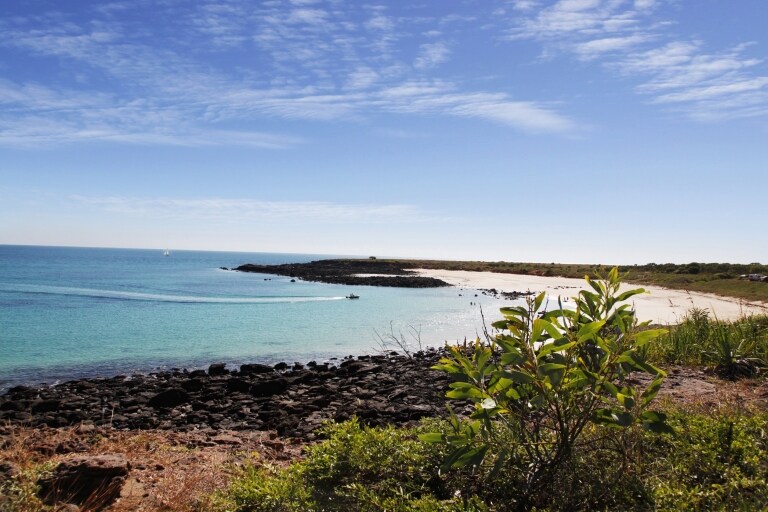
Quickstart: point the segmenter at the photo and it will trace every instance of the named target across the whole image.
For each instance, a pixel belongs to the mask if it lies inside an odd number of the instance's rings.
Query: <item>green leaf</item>
[[[596,410],[592,418],[592,421],[597,424],[612,427],[625,428],[633,424],[634,422],[632,415],[625,411],[619,411],[605,408],[607,409],[600,409]]]
[[[538,367],[540,373],[547,374],[556,371],[562,370],[566,368],[565,364],[551,363],[545,363]]]
[[[530,341],[533,343],[538,342],[544,330],[544,325],[542,324],[546,321],[539,319],[534,320],[530,336]]]
[[[501,363],[505,365],[522,365],[526,360],[526,356],[520,353],[516,348],[514,352],[508,352],[503,354],[501,358]]]
[[[545,298],[545,292],[542,292],[535,298],[534,303],[534,311],[539,311],[543,302]]]
[[[623,393],[618,393],[616,396],[618,402],[628,411],[633,409],[635,404],[634,397]]]
[[[619,394],[619,390],[618,389],[613,383],[606,381],[602,383],[603,387],[608,390],[611,395],[615,398]]]
[[[665,329],[649,329],[637,333],[634,337],[634,345],[638,348],[642,347],[647,344],[651,341],[666,333],[668,331]]]
[[[665,433],[674,435],[676,432],[667,422],[667,416],[663,413],[655,411],[645,411],[639,418],[642,422],[643,429],[656,433]]]
[[[503,376],[519,384],[528,384],[533,383],[535,379],[530,375],[526,373],[516,370],[515,370],[501,372]]]
[[[641,395],[641,405],[644,407],[648,405],[656,396],[661,387],[665,377],[659,376],[654,379],[649,386],[645,389]]]
[[[453,462],[452,467],[456,467],[477,466],[481,464],[489,448],[486,444],[479,447],[467,450]]]
[[[601,320],[588,323],[581,326],[577,334],[579,343],[592,338],[596,333],[600,331],[607,321]]]
[[[563,334],[552,322],[545,318],[542,318],[544,328],[552,339],[564,339]]]
[[[557,352],[564,351],[569,349],[577,344],[577,342],[567,342],[567,338],[562,338],[555,341],[544,345],[540,347],[537,353],[537,358],[540,359],[549,354],[553,352]],[[563,340],[566,343],[562,343]]]
[[[642,288],[638,288],[636,289],[628,290],[618,295],[615,299],[616,302],[622,302],[633,296],[640,294],[646,293],[646,290]]]
[[[491,324],[493,328],[500,330],[506,330],[507,328],[508,322],[505,320],[498,320],[500,321],[496,321]]]
[[[455,399],[483,398],[487,395],[475,387],[470,388],[464,388],[454,389],[447,391],[445,396],[448,398]],[[458,383],[454,383],[450,385],[452,386]]]
[[[489,384],[488,389],[488,393],[495,394],[503,391],[510,387],[514,383],[511,379],[500,377],[498,377]]]
[[[427,434],[422,434],[418,436],[419,440],[425,443],[441,443],[445,442],[445,436],[440,433],[425,433]]]

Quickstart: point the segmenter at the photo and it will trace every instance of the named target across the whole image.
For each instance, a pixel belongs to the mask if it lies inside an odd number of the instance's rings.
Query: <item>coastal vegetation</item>
[[[710,320],[706,311],[693,310],[682,324],[666,332],[636,323],[633,311],[623,301],[642,290],[619,293],[618,269],[613,269],[603,281],[589,281],[594,291],[581,291],[573,310],[542,311],[543,295],[529,300],[527,307],[501,309],[505,319],[493,325],[503,333],[468,347],[451,347],[435,369],[450,374],[454,380],[446,396],[460,410],[448,420],[430,420],[415,428],[365,428],[356,419],[341,425],[328,424],[323,431],[326,440],[308,449],[306,458],[280,470],[272,467],[246,470],[223,497],[233,509],[242,511],[355,510],[427,511],[534,510],[752,510],[768,506],[768,415],[763,409],[723,403],[713,410],[694,403],[661,402],[657,411],[650,408],[666,376],[653,362],[707,365],[726,378],[757,377],[766,360],[758,356],[768,343],[768,317],[744,319],[730,324]],[[650,375],[644,386],[639,386],[636,373]]]
[[[607,274],[613,266],[601,264],[540,263],[432,260],[382,259],[376,257],[364,259],[344,259],[322,260],[302,264],[262,265],[247,264],[239,266],[235,270],[297,277],[311,281],[356,285],[421,287],[448,286],[443,281],[411,274],[414,269],[454,270],[544,276],[556,276],[582,279],[585,275]],[[753,280],[743,277],[751,275],[768,275],[768,266],[759,263],[743,264],[691,262],[687,264],[667,264],[621,265],[617,267],[623,281],[630,283],[660,286],[672,289],[709,293],[752,301],[768,302],[768,282]]]

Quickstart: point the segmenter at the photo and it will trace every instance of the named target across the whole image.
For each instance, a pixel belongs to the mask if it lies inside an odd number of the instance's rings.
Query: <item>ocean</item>
[[[293,282],[287,277],[220,270],[248,263],[272,264],[310,261],[330,257],[321,255],[187,251],[172,251],[165,257],[162,250],[49,247],[0,245],[0,392],[16,384],[51,384],[75,378],[151,372],[171,368],[204,368],[214,362],[224,362],[233,367],[246,362],[274,363],[320,361],[380,351],[379,334],[401,333],[415,345],[417,337],[424,346],[442,345],[445,340],[474,339],[482,329],[481,306],[488,322],[498,318],[498,308],[510,303],[458,288],[410,289],[336,285],[301,281]],[[359,300],[344,299],[350,292],[360,296]]]

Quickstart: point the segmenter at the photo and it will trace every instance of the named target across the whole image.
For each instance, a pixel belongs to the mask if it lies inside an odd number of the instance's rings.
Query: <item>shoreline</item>
[[[631,301],[635,306],[639,320],[665,325],[677,323],[693,308],[707,309],[713,319],[724,320],[736,320],[742,317],[757,314],[768,314],[768,303],[753,302],[704,293],[675,290],[658,286],[629,283],[622,283],[621,290],[644,288],[647,293],[632,297]],[[549,297],[573,297],[581,290],[590,289],[583,278],[552,277],[479,271],[420,269],[411,269],[422,276],[439,279],[456,287],[480,290],[495,289],[500,292],[546,292]]]
[[[207,370],[175,370],[144,375],[78,379],[51,386],[16,386],[0,397],[0,422],[31,427],[69,427],[87,423],[123,430],[170,430],[182,432],[230,430],[239,431],[272,430],[283,436],[313,439],[315,430],[326,420],[341,421],[357,416],[372,425],[396,424],[405,425],[427,416],[446,415],[444,394],[450,380],[447,375],[429,370],[443,354],[443,350],[427,349],[408,356],[392,352],[375,355],[350,356],[338,361],[338,365],[310,363],[306,365],[281,363],[273,365],[244,364],[230,370],[224,363],[212,363]]]

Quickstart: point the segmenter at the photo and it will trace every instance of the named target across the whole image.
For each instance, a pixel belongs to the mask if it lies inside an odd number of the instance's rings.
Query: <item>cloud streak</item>
[[[272,119],[330,121],[354,121],[382,114],[433,115],[482,119],[532,133],[563,133],[578,125],[547,101],[515,98],[504,92],[468,89],[459,79],[440,79],[438,69],[452,56],[449,44],[434,37],[446,30],[445,18],[429,20],[396,16],[383,7],[363,5],[340,6],[337,2],[267,2],[252,5],[223,0],[190,6],[173,2],[158,5],[155,14],[160,25],[170,27],[153,33],[126,13],[142,5],[116,4],[88,11],[90,18],[78,19],[65,12],[0,22],[0,46],[18,56],[31,59],[55,59],[65,72],[56,78],[10,78],[0,81],[0,106],[3,112],[0,145],[31,147],[94,140],[141,144],[202,145],[244,145],[281,150],[304,143],[306,136],[231,128]],[[243,51],[253,56],[248,68],[215,64]],[[418,80],[441,86],[412,89]],[[423,30],[425,24],[439,26],[441,31]],[[394,44],[406,38],[413,39],[402,48]],[[301,133],[301,125],[295,124],[285,129]],[[408,55],[407,47],[416,47],[416,56]]]
[[[395,222],[419,222],[427,219],[416,206],[400,204],[359,204],[316,201],[265,201],[250,199],[208,198],[190,199],[168,198],[145,198],[112,196],[98,197],[74,195],[69,200],[82,206],[122,215],[169,219],[238,220],[242,221],[273,220],[290,220],[306,222],[356,223]]]
[[[754,116],[768,111],[768,93],[767,76],[757,71],[764,61],[746,56],[750,44],[745,44],[719,52],[707,52],[704,42],[679,39],[669,32],[670,23],[656,15],[663,2],[655,0],[636,0],[632,2],[616,0],[560,0],[555,2],[516,2],[518,9],[524,12],[525,16],[516,18],[507,34],[507,40],[534,40],[544,44],[545,56],[554,53],[572,54],[580,60],[600,63],[609,69],[618,71],[623,77],[638,80],[635,92],[651,97],[651,104],[671,106],[695,119],[708,120]]]

